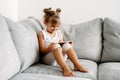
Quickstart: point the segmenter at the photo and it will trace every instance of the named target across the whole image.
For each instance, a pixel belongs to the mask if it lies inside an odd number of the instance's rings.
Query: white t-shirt
[[[46,30],[45,28],[42,32],[44,37],[44,41],[45,47],[47,47],[52,43],[58,43],[62,38],[62,32],[59,30],[58,29],[54,37],[49,34]]]

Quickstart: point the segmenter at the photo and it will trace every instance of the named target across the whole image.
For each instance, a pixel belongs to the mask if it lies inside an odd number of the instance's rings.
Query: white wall
[[[18,3],[19,7],[18,10],[19,10],[18,14],[18,18],[19,20],[23,19],[28,16],[34,16],[38,18],[42,18],[41,17],[43,13],[42,10],[47,7],[52,7],[54,9],[58,8],[58,7],[62,9],[61,18],[62,16],[62,21],[65,23],[76,23],[85,21],[93,19],[99,17],[103,18],[106,17],[114,18],[115,19],[120,20],[120,0],[19,0],[19,5]]]
[[[21,20],[27,18],[29,16],[33,16],[37,18],[41,19],[43,15],[43,11],[42,10],[47,7],[52,7],[54,9],[58,8],[58,7],[62,9],[61,15],[62,21],[62,22],[67,23],[75,23],[87,21],[98,17],[104,18],[105,17],[109,17],[120,21],[120,0],[18,0],[18,5],[16,4],[17,0],[4,0],[0,0],[0,14],[1,13],[13,19],[14,20]],[[18,13],[17,11],[18,9]],[[2,1],[2,4],[1,2]]]
[[[19,20],[18,19],[17,10],[17,0],[0,0],[0,14],[9,18],[15,21]]]

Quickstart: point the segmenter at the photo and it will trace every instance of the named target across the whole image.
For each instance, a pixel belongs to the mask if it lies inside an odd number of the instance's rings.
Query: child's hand
[[[55,50],[56,48],[56,43],[51,43],[48,47],[48,49],[50,52]]]

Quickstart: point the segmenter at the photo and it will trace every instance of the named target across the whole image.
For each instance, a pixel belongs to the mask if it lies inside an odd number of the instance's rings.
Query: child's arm
[[[49,52],[47,48],[44,47],[44,38],[42,32],[39,32],[38,35],[39,49],[42,53],[46,53]]]
[[[55,44],[53,43],[52,43],[46,48],[45,49],[44,42],[44,38],[42,32],[39,32],[38,37],[39,42],[38,40],[39,44],[39,49],[43,54],[51,52],[53,49]]]

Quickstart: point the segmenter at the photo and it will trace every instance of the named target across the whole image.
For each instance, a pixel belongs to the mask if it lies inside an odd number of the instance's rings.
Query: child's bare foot
[[[63,69],[63,76],[68,77],[73,77],[74,75],[70,69],[68,68],[70,67],[66,67],[64,68]]]
[[[80,64],[75,66],[74,65],[74,70],[77,71],[88,72],[88,70],[81,65]]]

